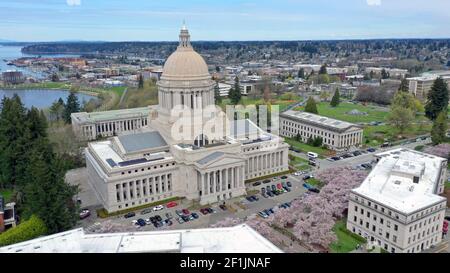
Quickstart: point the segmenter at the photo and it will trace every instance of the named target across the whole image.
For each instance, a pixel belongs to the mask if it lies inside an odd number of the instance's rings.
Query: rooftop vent
[[[413,192],[414,188],[414,186],[411,186],[407,189],[411,192]]]
[[[397,180],[393,182],[395,183],[393,184],[400,185],[401,183],[401,181]]]

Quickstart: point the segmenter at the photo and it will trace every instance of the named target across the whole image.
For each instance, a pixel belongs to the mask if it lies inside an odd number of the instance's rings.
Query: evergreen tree
[[[318,114],[318,112],[315,100],[314,101],[313,97],[309,97],[306,103],[305,110],[305,112],[313,113],[314,114]]]
[[[217,105],[221,104],[222,100],[222,98],[220,94],[220,91],[218,83],[217,83],[214,88],[215,104]]]
[[[26,164],[24,157],[27,152],[28,137],[29,137],[28,129],[26,125],[26,110],[20,99],[16,94],[11,98],[4,97],[2,101],[0,116],[0,188],[10,186],[15,186],[18,178],[23,171]]]
[[[445,141],[446,139],[446,135],[448,127],[447,122],[447,111],[444,111],[440,112],[436,119],[433,123],[431,134],[432,143],[435,145],[439,144]]]
[[[298,72],[298,78],[303,79],[305,78],[305,73],[304,68],[301,68]]]
[[[52,73],[51,80],[53,82],[58,82],[59,81],[59,77],[55,72],[53,75]]]
[[[63,118],[63,117],[65,106],[64,101],[60,97],[57,101],[53,102],[49,110],[50,112],[50,120],[54,120],[58,121]]]
[[[327,74],[327,65],[325,64],[323,65],[322,65],[319,71],[319,75],[323,75]]]
[[[28,111],[27,116],[27,123],[30,133],[30,140],[32,141],[41,137],[47,137],[47,127],[48,127],[46,118],[42,110],[40,112],[37,108],[33,107]]]
[[[398,91],[404,92],[408,92],[409,91],[408,82],[406,79],[402,79],[401,83],[399,87]]]
[[[339,105],[340,101],[340,93],[338,88],[336,88],[336,90],[334,94],[330,103],[331,106],[333,107],[337,107]]]
[[[139,89],[143,89],[144,87],[144,79],[142,74],[139,74],[138,79],[138,87]]]
[[[233,105],[237,105],[241,99],[242,96],[239,82],[239,78],[237,76],[235,79],[234,87],[230,89],[229,93],[229,97],[231,102]]]
[[[70,124],[71,122],[71,114],[74,113],[79,112],[80,110],[80,105],[77,97],[74,92],[70,92],[69,97],[68,95],[67,101],[65,105],[64,114],[64,119],[66,123]]]
[[[389,77],[389,73],[383,68],[381,72],[381,78],[384,79],[388,79]]]
[[[428,94],[426,103],[425,108],[425,115],[431,120],[435,120],[441,111],[447,111],[448,105],[449,96],[448,89],[446,82],[440,77],[435,80],[431,89]]]
[[[51,146],[46,138],[39,138],[35,143],[30,153],[29,163],[26,172],[28,177],[26,185],[24,185],[22,211],[25,218],[35,215],[44,221],[50,233],[60,232],[68,229],[76,225],[78,208],[74,203],[72,199],[77,191],[77,187],[71,186],[66,183],[64,179],[64,170],[61,166],[62,161],[54,155]]]

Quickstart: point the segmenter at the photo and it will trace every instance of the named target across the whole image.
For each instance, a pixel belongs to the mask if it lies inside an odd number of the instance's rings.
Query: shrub
[[[47,233],[47,228],[42,220],[36,216],[32,215],[28,220],[24,221],[16,227],[8,230],[0,235],[0,247],[25,241],[33,239]]]

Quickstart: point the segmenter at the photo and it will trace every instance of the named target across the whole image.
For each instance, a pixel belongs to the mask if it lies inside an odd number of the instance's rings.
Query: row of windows
[[[144,172],[146,170],[157,169],[158,167],[157,165],[153,165],[155,166],[145,168],[141,168],[140,171]],[[171,163],[168,163],[164,165],[159,165],[159,168],[169,167],[170,166],[174,166],[175,164],[175,162]],[[126,173],[130,174],[133,173],[133,170],[130,170]],[[136,169],[135,168],[134,173],[136,173],[140,170],[138,169]],[[125,175],[125,172],[121,172],[121,175]]]
[[[432,226],[431,229],[429,227],[425,232],[425,230],[421,233],[415,234],[412,236],[408,237],[408,244],[410,244],[412,239],[413,244],[416,240],[416,236],[418,241],[419,240],[427,235],[430,235],[430,230],[432,234],[433,233],[439,229],[439,225],[435,225],[437,226]]]
[[[377,215],[372,213],[372,219],[375,221],[377,221],[378,218]],[[366,213],[366,217],[370,219],[371,216],[371,212],[367,210]],[[386,226],[389,228],[391,227],[391,223],[388,219],[386,222]],[[379,222],[380,224],[384,224],[384,218],[380,217],[379,218]],[[364,214],[365,210],[362,208],[360,209],[359,210],[360,214],[364,216]],[[393,225],[394,231],[398,231],[398,225],[396,224]],[[355,212],[358,212],[358,206],[355,206],[354,209]],[[356,215],[355,218],[356,220]]]
[[[442,204],[437,205],[427,209],[427,210],[422,211],[411,216],[410,220],[412,221],[419,218],[423,217],[423,216],[431,213],[437,211],[443,207],[445,203],[440,203]]]
[[[299,124],[290,122],[285,120],[283,123],[288,126],[283,126],[283,129],[288,131],[298,133],[298,128],[299,129],[303,132],[309,132],[320,135],[326,137],[335,137],[335,134],[330,133],[326,132],[325,131],[310,127],[301,125]],[[295,127],[297,130],[294,130]]]
[[[368,231],[370,228],[370,222],[365,222],[365,225],[363,219],[359,219],[359,225],[362,226],[366,226],[365,227]],[[390,234],[390,232],[386,231],[384,236],[385,236],[386,239],[389,240],[391,239]],[[371,231],[375,233],[377,232],[377,228],[373,223],[372,226]],[[383,236],[383,230],[380,226],[380,228],[378,228],[378,235]],[[393,235],[392,238],[392,240],[395,244],[397,241],[397,235]],[[358,221],[358,220],[357,216],[354,216],[354,222],[357,223]],[[398,226],[396,225],[394,225],[394,231],[398,231]],[[388,227],[389,229],[390,225],[390,223]],[[380,222],[383,223],[383,221]],[[387,222],[389,222],[388,220]]]
[[[369,207],[373,208],[374,210],[381,211],[381,213],[386,214],[392,217],[393,217],[394,214],[395,213],[390,210],[383,207],[384,206],[379,206],[379,205],[363,198],[356,196],[355,195],[355,200],[360,203]],[[395,214],[395,218],[399,220],[399,216],[396,212]],[[357,208],[355,205],[355,212]]]
[[[411,232],[417,230],[417,228],[422,228],[422,224],[424,227],[427,223],[427,221],[429,225],[430,224],[433,222],[440,221],[440,215],[434,215],[433,217],[429,217],[428,220],[426,219],[422,221],[420,221],[412,226],[412,224],[409,228],[409,232]]]

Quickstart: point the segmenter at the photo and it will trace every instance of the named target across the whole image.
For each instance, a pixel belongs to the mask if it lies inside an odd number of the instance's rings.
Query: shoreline
[[[36,87],[38,86],[32,87],[34,86],[26,87],[17,87],[19,88],[4,87],[0,86],[0,89],[3,90],[9,91],[18,90],[24,91],[25,90],[40,90],[59,91],[65,91],[77,93],[80,93],[96,97],[100,97],[100,93],[91,91],[83,90],[77,90],[71,91],[70,88],[52,87]]]

